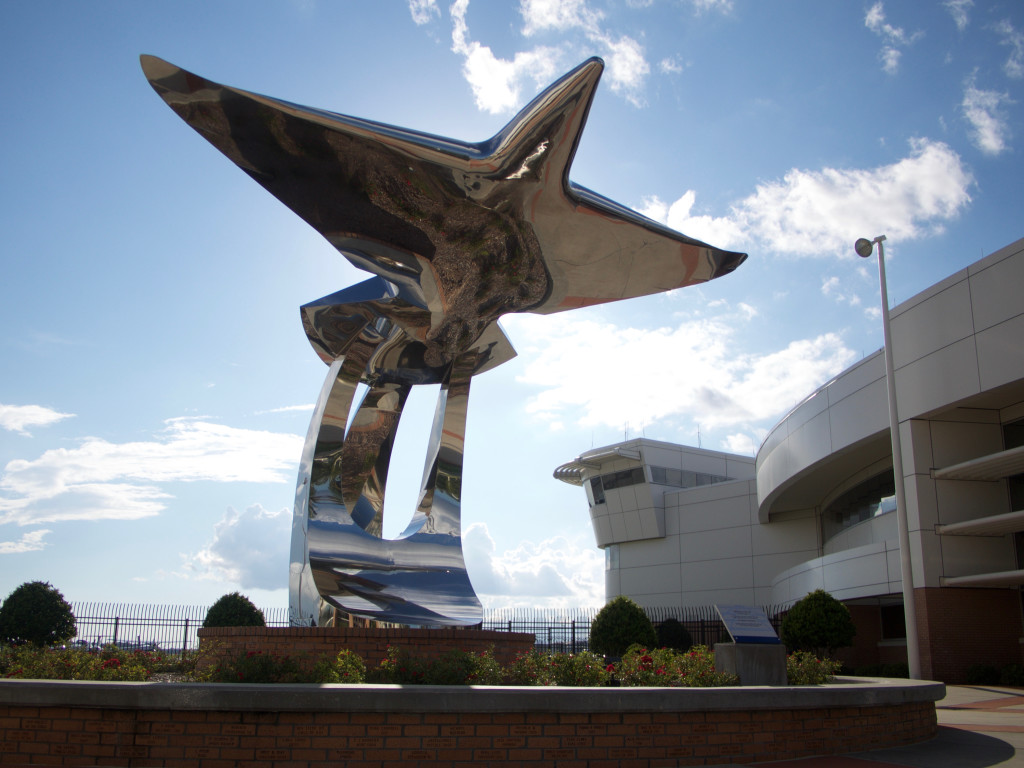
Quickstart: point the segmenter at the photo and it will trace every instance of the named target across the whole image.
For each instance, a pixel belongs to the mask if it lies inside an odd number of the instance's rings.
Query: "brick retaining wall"
[[[938,733],[934,703],[945,694],[942,684],[913,681],[865,681],[803,688],[640,689],[498,688],[370,686],[258,686],[140,683],[87,683],[9,680],[0,682],[0,765],[176,766],[183,768],[284,765],[318,768],[342,764],[364,768],[457,766],[646,767],[765,761],[859,751],[923,741]]]
[[[384,659],[389,646],[404,647],[417,657],[434,659],[453,649],[477,653],[493,648],[495,657],[502,665],[508,665],[519,655],[533,648],[535,639],[533,634],[470,629],[352,628],[348,627],[229,627],[225,628],[205,628],[198,631],[203,666],[234,659],[243,653],[256,652],[315,660],[322,657],[334,657],[344,647],[358,654],[369,667],[375,667]]]

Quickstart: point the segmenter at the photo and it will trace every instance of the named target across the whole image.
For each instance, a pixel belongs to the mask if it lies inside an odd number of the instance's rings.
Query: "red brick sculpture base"
[[[312,768],[343,765],[363,768],[449,766],[646,767],[765,761],[860,751],[923,741],[938,733],[934,702],[944,695],[944,686],[935,682],[863,680],[846,684],[801,688],[650,689],[497,688],[370,686],[264,686],[138,683],[87,683],[9,680],[0,682],[0,765],[165,766],[212,768],[285,765]]]

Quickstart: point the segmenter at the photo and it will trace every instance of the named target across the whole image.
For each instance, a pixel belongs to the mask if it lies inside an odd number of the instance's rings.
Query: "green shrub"
[[[261,651],[250,651],[241,654],[231,661],[219,665],[212,670],[209,676],[210,682],[225,683],[265,684],[270,683],[299,683],[312,682],[315,675],[303,671],[299,663],[292,657],[273,654],[266,654]]]
[[[654,647],[657,643],[657,636],[651,622],[642,608],[626,596],[618,596],[608,603],[597,614],[590,626],[589,646],[592,651],[606,656],[621,657],[631,645],[637,644],[647,647]]]
[[[448,650],[437,659],[426,659],[415,656],[403,648],[390,647],[373,676],[376,682],[396,684],[459,685],[501,685],[504,675],[491,650],[476,654],[458,649]]]
[[[796,602],[782,621],[781,638],[790,651],[809,651],[818,656],[832,656],[837,648],[850,646],[856,633],[855,628],[847,607],[823,590],[818,589]]]
[[[317,683],[331,683],[358,684],[366,681],[366,667],[362,658],[354,652],[348,649],[342,649],[334,659],[326,659],[319,661],[315,668],[314,677]]]
[[[585,651],[575,654],[553,654],[550,662],[553,684],[560,686],[589,687],[604,686],[608,681],[611,675],[606,669],[603,659],[590,651]]]
[[[237,627],[254,626],[261,627],[265,626],[264,614],[246,597],[237,592],[234,592],[221,597],[211,606],[207,613],[203,623],[203,628],[222,627]]]
[[[504,682],[509,685],[520,686],[554,685],[550,655],[532,649],[526,653],[518,655],[504,671]]]
[[[821,659],[806,651],[798,651],[788,655],[786,663],[788,684],[792,686],[811,685],[821,685],[832,680],[841,667],[841,663],[830,659]]]
[[[661,648],[669,648],[681,652],[689,650],[693,643],[690,633],[680,621],[674,618],[669,618],[656,625],[657,645]]]
[[[998,685],[1000,681],[1000,672],[994,665],[983,663],[977,663],[969,667],[966,674],[966,680],[969,685]]]
[[[100,652],[77,649],[53,649],[30,645],[0,649],[0,676],[13,679],[37,679],[103,681],[143,681],[149,679],[153,672],[168,663],[164,654],[141,651],[123,651],[114,646],[105,646]]]
[[[1000,685],[1012,687],[1024,687],[1024,667],[1020,664],[1010,664],[1003,667],[1000,673]]]
[[[39,646],[48,646],[66,641],[76,634],[76,622],[70,606],[59,591],[48,583],[35,581],[25,583],[16,588],[6,599],[0,609],[0,642],[15,645],[29,643]]]
[[[372,676],[374,682],[394,684],[422,684],[425,676],[426,666],[424,660],[411,654],[404,648],[389,645],[385,657],[377,667]]]
[[[686,652],[678,652],[666,648],[650,650],[638,644],[629,648],[619,663],[614,665],[614,674],[622,686],[712,687],[738,685],[740,681],[737,675],[717,672],[714,665],[714,652],[702,645],[694,646]]]

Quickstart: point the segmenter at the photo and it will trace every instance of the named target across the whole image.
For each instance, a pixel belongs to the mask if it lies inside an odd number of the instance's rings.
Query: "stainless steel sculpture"
[[[330,368],[313,415],[302,458],[293,522],[290,586],[292,623],[319,623],[332,606],[354,615],[413,625],[462,625],[480,622],[481,608],[466,572],[461,545],[460,498],[467,404],[471,377],[515,356],[496,320],[508,312],[549,313],[671,290],[730,273],[746,255],[723,251],[669,229],[572,182],[567,177],[604,63],[591,58],[546,89],[489,141],[468,143],[296,105],[211,82],[154,57],[142,56],[142,67],[153,88],[181,118],[326,238],[348,261],[378,276],[301,307],[303,325],[313,348]],[[389,456],[405,399],[415,384],[442,385],[417,508],[405,533],[393,541],[380,538]],[[350,424],[347,419],[358,383],[368,388]]]

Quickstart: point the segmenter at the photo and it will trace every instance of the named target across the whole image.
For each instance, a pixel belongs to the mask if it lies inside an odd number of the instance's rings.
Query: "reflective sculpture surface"
[[[461,544],[460,500],[466,414],[471,377],[515,356],[496,320],[508,312],[549,313],[670,290],[728,274],[744,260],[745,254],[722,251],[669,229],[572,182],[567,177],[604,63],[590,59],[544,90],[490,141],[467,143],[296,105],[211,82],[154,57],[142,56],[142,66],[153,88],[181,118],[315,229],[356,266],[377,276],[301,307],[303,325],[311,344],[330,369],[314,412],[301,461],[292,535],[290,606],[293,623],[321,622],[324,609],[332,606],[354,615],[414,625],[454,625],[479,623],[482,610],[466,573]],[[395,541],[380,538],[389,459],[401,413],[412,386],[440,383],[441,387],[417,508],[407,529]],[[367,389],[350,423],[348,417],[358,383]]]

